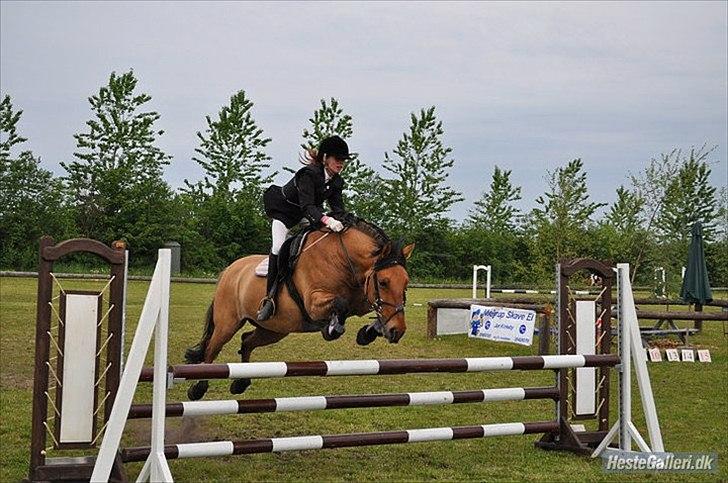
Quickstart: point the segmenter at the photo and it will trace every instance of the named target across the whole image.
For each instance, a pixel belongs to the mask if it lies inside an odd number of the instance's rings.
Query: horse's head
[[[405,312],[406,292],[409,279],[406,269],[406,261],[410,256],[414,248],[414,243],[403,247],[401,242],[394,243],[388,242],[383,248],[375,263],[367,273],[364,288],[367,300],[375,315],[375,322],[361,329],[357,337],[357,342],[361,345],[365,345],[371,342],[378,336],[383,336],[391,343],[397,343],[406,331]]]

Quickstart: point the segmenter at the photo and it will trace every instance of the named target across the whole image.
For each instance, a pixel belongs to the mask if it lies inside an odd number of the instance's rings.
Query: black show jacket
[[[270,186],[264,194],[264,205],[266,214],[273,219],[277,219],[285,224],[288,229],[292,227],[305,217],[314,226],[319,223],[323,215],[323,202],[328,201],[333,216],[345,213],[342,194],[345,185],[341,176],[335,173],[326,183],[323,165],[312,163],[302,168],[296,172],[293,178],[282,187],[275,185]]]

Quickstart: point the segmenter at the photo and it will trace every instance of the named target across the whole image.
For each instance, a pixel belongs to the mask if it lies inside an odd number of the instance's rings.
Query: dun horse
[[[275,316],[263,322],[256,322],[256,314],[266,288],[266,279],[255,275],[255,269],[266,256],[254,255],[239,259],[226,268],[220,275],[212,303],[208,309],[202,341],[186,351],[185,357],[188,363],[212,363],[224,345],[249,321],[256,329],[242,334],[240,354],[242,362],[249,362],[252,351],[256,348],[278,342],[290,333],[321,331],[325,339],[332,340],[342,334],[328,332],[329,323],[335,316],[341,326],[350,315],[362,316],[375,311],[374,323],[361,328],[357,335],[357,343],[364,345],[371,343],[377,336],[382,336],[392,343],[397,343],[406,331],[404,308],[407,284],[409,280],[405,265],[414,247],[414,243],[403,247],[401,243],[391,242],[381,229],[361,219],[352,219],[350,224],[342,233],[334,233],[327,230],[314,231],[308,235],[292,276],[293,284],[305,309],[305,314],[291,295],[287,285],[283,282],[278,292]],[[190,387],[188,395],[191,400],[200,399],[208,389],[208,381],[202,380]],[[250,384],[250,379],[235,379],[229,389],[234,395],[244,392]]]

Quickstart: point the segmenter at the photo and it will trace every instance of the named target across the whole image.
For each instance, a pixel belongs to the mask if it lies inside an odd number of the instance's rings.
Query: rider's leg
[[[278,257],[280,249],[287,236],[289,231],[285,224],[275,218],[272,222],[272,247],[269,256],[266,290],[266,295],[262,302],[261,308],[257,315],[257,321],[264,321],[273,316],[275,309],[274,298],[275,286],[277,281],[278,271]]]

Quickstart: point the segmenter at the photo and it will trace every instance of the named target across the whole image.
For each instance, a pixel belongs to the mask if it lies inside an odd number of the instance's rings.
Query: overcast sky
[[[661,153],[676,148],[716,144],[712,181],[717,188],[728,184],[728,15],[726,2],[512,3],[365,3],[23,2],[0,2],[0,87],[24,113],[19,129],[46,167],[61,175],[60,161],[71,160],[75,145],[73,134],[84,130],[91,113],[86,99],[108,81],[109,73],[134,69],[141,90],[154,97],[148,105],[162,115],[158,126],[166,131],[158,144],[174,158],[165,175],[172,186],[180,186],[183,179],[199,180],[201,171],[191,159],[206,114],[216,114],[233,93],[243,88],[255,104],[254,116],[269,138],[273,169],[295,165],[303,129],[322,98],[336,97],[355,122],[350,146],[365,162],[379,169],[386,150],[390,153],[409,125],[409,113],[434,104],[445,127],[445,143],[453,148],[455,167],[447,181],[467,198],[453,209],[452,216],[461,220],[488,186],[494,165],[513,170],[512,181],[523,188],[522,208],[529,209],[546,188],[545,173],[579,156],[584,160],[594,201],[611,202],[616,188]]]

